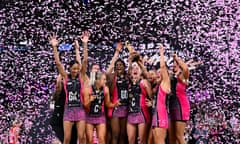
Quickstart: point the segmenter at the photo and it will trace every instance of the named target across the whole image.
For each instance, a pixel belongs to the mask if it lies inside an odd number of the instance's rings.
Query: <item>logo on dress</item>
[[[129,98],[132,98],[133,96],[133,94],[129,94]]]

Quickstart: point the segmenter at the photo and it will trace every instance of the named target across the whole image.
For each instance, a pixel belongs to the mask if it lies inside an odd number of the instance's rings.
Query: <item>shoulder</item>
[[[83,91],[86,93],[88,93],[92,91],[92,87],[88,85],[85,86]]]
[[[80,73],[79,78],[81,81],[82,82],[85,84],[88,84],[89,80],[89,76],[88,78],[87,74],[81,74]]]
[[[64,78],[62,75],[62,78],[63,82],[69,79],[69,75],[67,74]]]
[[[171,91],[170,87],[165,85],[160,85],[162,86],[158,88],[161,88],[163,92],[167,94],[171,93]]]
[[[149,83],[146,79],[142,79],[140,82],[140,86],[146,89],[149,88],[150,88],[150,84]]]
[[[115,77],[117,75],[114,73],[106,73],[106,76],[109,77]]]
[[[103,86],[105,87],[103,88],[105,92],[109,92],[109,88],[107,86]]]
[[[145,86],[148,86],[149,84],[149,83],[147,79],[143,79],[139,82],[141,83]]]
[[[178,80],[179,80],[186,85],[188,85],[189,81],[189,79],[184,77],[183,74],[179,74],[181,75],[178,75]]]

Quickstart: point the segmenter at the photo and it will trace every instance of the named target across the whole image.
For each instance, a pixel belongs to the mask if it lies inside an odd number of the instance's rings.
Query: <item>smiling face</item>
[[[96,80],[96,84],[100,87],[102,87],[106,85],[107,80],[106,79],[106,75],[102,73],[97,73]]]
[[[98,64],[94,64],[93,66],[92,64],[91,72],[99,72],[100,70],[100,66]]]
[[[156,78],[156,82],[159,83],[161,82],[162,78],[162,76],[161,69],[158,69],[157,71]]]
[[[132,65],[132,67],[131,76],[136,79],[140,78],[142,72],[140,67],[139,66],[135,61]]]
[[[154,83],[156,81],[157,75],[155,70],[150,70],[148,73],[148,80],[150,83]]]
[[[106,75],[104,74],[102,74],[99,81],[100,81],[100,85],[103,86],[105,86],[107,81],[106,79]]]
[[[117,74],[117,75],[121,75],[124,74],[125,68],[125,67],[122,61],[121,62],[120,60],[116,62],[115,65],[115,70]]]
[[[75,63],[70,67],[70,73],[73,78],[74,78],[78,75],[79,71],[79,64]]]
[[[173,72],[176,73],[180,70],[180,68],[176,61],[174,61],[173,64]]]

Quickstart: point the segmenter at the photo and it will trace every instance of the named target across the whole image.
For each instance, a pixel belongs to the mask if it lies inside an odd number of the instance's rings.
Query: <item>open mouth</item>
[[[73,76],[75,76],[79,73],[75,72],[73,74],[72,72]]]
[[[133,72],[133,75],[137,75],[138,73],[137,72]]]
[[[153,81],[153,78],[151,77],[148,78],[149,81]]]
[[[122,72],[122,69],[120,68],[117,69],[118,72]]]

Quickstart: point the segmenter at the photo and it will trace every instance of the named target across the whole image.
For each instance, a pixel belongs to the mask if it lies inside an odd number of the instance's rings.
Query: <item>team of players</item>
[[[165,143],[167,133],[168,143],[173,144],[184,144],[184,130],[190,115],[190,105],[185,91],[188,83],[189,73],[188,65],[181,60],[177,55],[173,55],[174,62],[172,71],[167,68],[164,58],[164,47],[160,45],[160,65],[155,69],[147,71],[143,64],[141,56],[127,44],[126,46],[129,52],[128,67],[128,72],[124,61],[118,58],[119,53],[123,47],[123,43],[118,43],[116,47],[116,51],[112,59],[108,68],[105,73],[100,72],[99,65],[92,64],[89,76],[86,72],[87,68],[88,60],[87,44],[89,40],[89,32],[83,32],[81,39],[83,43],[83,61],[81,61],[79,53],[79,45],[77,40],[75,40],[76,60],[70,62],[69,67],[69,73],[66,72],[60,61],[57,49],[58,43],[56,35],[50,37],[50,42],[53,48],[54,56],[58,71],[60,74],[57,79],[57,87],[54,96],[56,101],[55,106],[55,112],[53,115],[60,118],[60,122],[57,125],[62,125],[62,120],[59,111],[63,112],[63,127],[64,135],[59,134],[59,138],[66,144],[70,143],[74,139],[74,133],[77,133],[77,138],[80,143],[84,143],[92,144],[94,128],[96,128],[98,140],[99,144],[111,143],[112,144],[126,144],[124,143],[135,144],[137,140],[142,144],[160,144]],[[56,128],[56,119],[52,121],[53,129],[58,133],[62,130]],[[63,109],[58,109],[61,105],[63,105]]]

